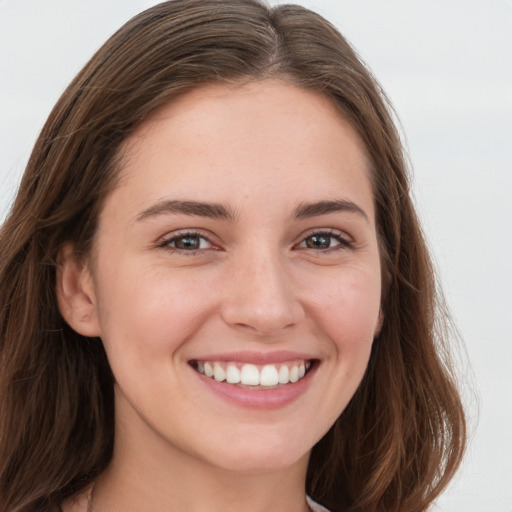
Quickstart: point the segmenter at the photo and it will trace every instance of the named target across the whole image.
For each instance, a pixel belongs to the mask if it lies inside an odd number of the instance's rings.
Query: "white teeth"
[[[213,369],[214,373],[214,379],[219,382],[225,381],[226,377],[226,373],[225,371],[219,363],[215,362],[214,365]]]
[[[241,380],[241,373],[239,369],[233,364],[229,364],[227,367],[226,374],[226,381],[231,384],[236,384],[240,382]]]
[[[206,362],[205,364],[204,362],[204,372],[207,377],[212,377],[214,376],[214,372],[212,367],[210,363]]]
[[[255,365],[250,364],[246,364],[242,366],[241,375],[241,383],[245,385],[260,385],[260,375],[258,369]]]
[[[287,366],[286,365],[282,365],[279,371],[278,378],[279,383],[282,384],[287,384],[289,381],[289,370]]]
[[[260,385],[265,386],[276,386],[279,382],[279,377],[277,369],[274,365],[266,365],[261,369],[260,380]]]
[[[230,384],[240,384],[250,386],[254,386],[271,387],[279,384],[284,385],[290,383],[294,383],[303,378],[311,366],[311,361],[299,361],[277,364],[267,364],[263,366],[257,366],[253,364],[244,364],[240,369],[239,364],[233,362],[227,363],[211,361],[213,362],[197,361],[195,367],[198,372],[218,382],[225,381]]]
[[[294,365],[290,370],[289,377],[289,381],[293,383],[297,382],[299,379],[299,367]]]

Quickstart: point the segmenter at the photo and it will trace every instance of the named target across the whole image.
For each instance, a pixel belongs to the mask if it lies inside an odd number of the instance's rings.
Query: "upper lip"
[[[315,358],[309,354],[293,351],[282,350],[278,351],[265,352],[247,351],[239,351],[210,354],[192,358],[191,361],[207,361],[230,362],[249,363],[262,365],[266,364],[281,363],[292,360],[311,360]]]

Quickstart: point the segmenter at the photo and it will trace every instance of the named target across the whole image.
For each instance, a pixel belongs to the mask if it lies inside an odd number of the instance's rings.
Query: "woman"
[[[320,502],[332,511],[425,511],[444,488],[460,463],[465,441],[464,415],[445,352],[445,316],[438,302],[430,260],[410,198],[408,180],[400,141],[379,86],[340,34],[320,16],[298,6],[267,7],[255,0],[176,0],[153,7],[128,22],[96,54],[66,90],[49,117],[31,157],[11,213],[1,230],[0,506],[2,511],[228,510],[322,510]]]

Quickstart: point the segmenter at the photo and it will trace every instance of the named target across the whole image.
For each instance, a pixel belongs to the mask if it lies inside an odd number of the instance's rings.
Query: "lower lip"
[[[306,392],[317,368],[317,364],[313,364],[304,377],[298,381],[294,383],[285,384],[280,387],[267,389],[250,389],[227,383],[225,381],[219,382],[196,371],[192,370],[203,384],[211,391],[225,400],[237,406],[253,409],[278,409],[290,404],[296,400]]]

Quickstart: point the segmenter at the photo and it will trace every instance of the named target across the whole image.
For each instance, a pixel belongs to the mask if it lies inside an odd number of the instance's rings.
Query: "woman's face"
[[[102,338],[116,381],[117,442],[126,450],[152,451],[154,458],[174,454],[224,469],[240,471],[268,471],[306,462],[311,447],[325,434],[353,396],[364,374],[379,321],[381,279],[369,164],[359,137],[325,97],[280,82],[262,81],[236,88],[217,85],[200,88],[163,107],[126,142],[120,184],[107,199],[100,218],[90,269],[91,330]]]

